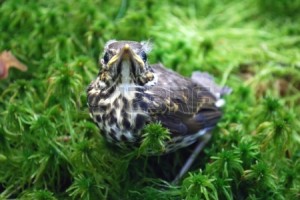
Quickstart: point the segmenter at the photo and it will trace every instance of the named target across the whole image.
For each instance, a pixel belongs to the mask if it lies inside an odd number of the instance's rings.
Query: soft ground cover
[[[9,78],[0,81],[0,199],[14,198],[23,199],[121,199],[196,199],[300,199],[300,138],[299,133],[300,89],[300,1],[294,0],[281,1],[261,0],[191,0],[187,1],[177,0],[162,1],[152,0],[138,1],[72,0],[68,1],[52,0],[27,1],[23,0],[1,0],[0,5],[0,51],[10,50],[30,69],[25,73],[12,69]],[[215,130],[213,137],[190,171],[178,185],[173,185],[169,182],[179,169],[190,150],[185,150],[163,157],[147,157],[134,153],[122,152],[105,144],[96,127],[89,118],[86,102],[85,88],[98,72],[98,59],[104,44],[108,39],[151,40],[154,45],[153,51],[149,56],[151,63],[160,62],[186,76],[195,70],[206,71],[214,75],[218,83],[229,85],[234,92],[226,98],[227,104],[224,110],[224,117]],[[147,128],[146,132],[154,132],[159,138],[146,137],[144,145],[157,146],[164,132],[158,125]]]

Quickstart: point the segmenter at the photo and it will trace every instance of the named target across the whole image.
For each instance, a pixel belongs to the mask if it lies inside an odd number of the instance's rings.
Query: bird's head
[[[100,60],[102,67],[99,76],[100,80],[106,83],[125,84],[130,84],[143,85],[148,84],[153,81],[155,78],[151,68],[148,64],[147,58],[147,54],[150,50],[150,45],[146,42],[122,41],[117,41],[113,40],[106,43],[104,50],[103,56]]]

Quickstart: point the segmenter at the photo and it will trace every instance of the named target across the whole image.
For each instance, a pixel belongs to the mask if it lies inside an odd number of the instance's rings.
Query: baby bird
[[[102,67],[95,80],[91,82],[87,90],[89,111],[93,120],[99,128],[102,135],[110,142],[122,148],[131,147],[138,147],[142,138],[142,130],[145,125],[155,122],[160,122],[162,126],[168,129],[170,134],[170,140],[166,142],[165,150],[162,154],[174,151],[192,144],[201,140],[195,151],[180,173],[177,178],[178,179],[185,173],[191,164],[195,157],[201,150],[210,137],[209,131],[214,128],[222,115],[220,108],[225,102],[221,97],[225,94],[229,93],[230,89],[216,85],[212,77],[206,73],[194,72],[191,78],[184,77],[171,70],[166,68],[161,64],[149,64],[147,58],[150,48],[148,42],[120,41],[113,40],[108,42],[105,46],[103,56],[101,63]]]

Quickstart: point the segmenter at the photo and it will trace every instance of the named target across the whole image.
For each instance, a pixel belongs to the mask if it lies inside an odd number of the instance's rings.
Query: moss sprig
[[[139,148],[139,152],[142,154],[156,154],[163,153],[165,150],[165,141],[166,143],[169,139],[170,141],[170,132],[159,123],[150,123],[148,126],[147,124],[143,130],[143,138],[141,144]]]

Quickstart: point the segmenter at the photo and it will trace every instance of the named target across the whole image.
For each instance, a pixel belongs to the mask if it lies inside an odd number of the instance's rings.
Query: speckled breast
[[[121,86],[112,87],[108,89],[104,90],[98,90],[90,86],[88,90],[88,103],[91,116],[101,131],[101,134],[110,142],[120,146],[126,145],[126,143],[134,143],[138,142],[140,138],[140,134],[141,130],[147,122],[149,117],[147,110],[148,110],[147,103],[148,99],[145,97],[144,88],[131,85],[119,85]]]

